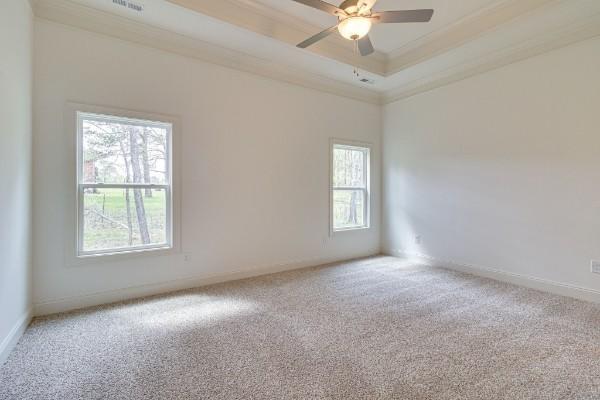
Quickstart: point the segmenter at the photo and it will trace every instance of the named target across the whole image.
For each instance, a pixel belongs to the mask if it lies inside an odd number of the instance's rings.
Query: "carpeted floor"
[[[456,272],[413,265],[396,258],[376,257],[356,261],[273,275],[35,319],[5,365],[0,368],[0,399],[390,399],[600,399],[600,305],[573,300]]]

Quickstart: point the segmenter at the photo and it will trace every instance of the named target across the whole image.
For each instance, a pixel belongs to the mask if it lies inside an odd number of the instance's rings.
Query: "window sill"
[[[333,230],[330,232],[331,236],[335,236],[335,235],[353,232],[360,232],[365,231],[371,229],[371,227],[369,226],[365,226],[363,227],[350,228]]]
[[[104,252],[92,253],[94,252],[80,254],[76,257],[82,259],[101,257],[110,256],[127,255],[159,251],[172,250],[173,247],[169,245],[156,245],[158,246],[146,247],[142,247],[120,250],[109,250]]]
[[[103,253],[75,255],[71,257],[68,267],[82,267],[105,263],[115,263],[128,260],[152,257],[174,256],[181,253],[180,250],[172,246],[162,246],[164,247],[159,247],[136,249]]]

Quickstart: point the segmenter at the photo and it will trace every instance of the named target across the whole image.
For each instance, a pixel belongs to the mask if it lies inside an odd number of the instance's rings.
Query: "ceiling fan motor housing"
[[[356,14],[362,10],[369,11],[375,2],[372,0],[345,0],[340,4],[339,8],[343,10],[349,15]]]
[[[349,14],[351,14],[357,10],[357,4],[359,0],[345,0],[340,4],[339,8],[345,11]]]

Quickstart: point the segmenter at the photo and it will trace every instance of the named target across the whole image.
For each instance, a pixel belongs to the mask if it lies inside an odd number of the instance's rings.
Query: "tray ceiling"
[[[501,3],[501,0],[378,0],[373,9],[377,11],[430,8],[436,10],[430,23],[394,24],[380,25],[373,29],[370,35],[376,50],[388,54],[401,48],[411,42],[435,31],[455,23],[465,17],[495,4]],[[314,9],[292,1],[282,0],[255,0],[256,2],[274,9],[283,12],[324,29],[336,23],[336,18]],[[328,0],[332,4],[337,5],[336,1]]]
[[[297,49],[295,45],[318,31],[335,23],[335,18],[289,0],[127,0],[144,7],[141,13],[118,5],[111,0],[30,0],[38,17],[150,46],[261,75],[373,103],[386,102],[411,95],[575,42],[600,35],[600,0],[378,0],[375,10],[430,8],[435,10],[434,18],[427,24],[378,25],[371,33],[377,52],[367,57],[360,57],[353,54],[351,42],[335,34],[308,49]],[[352,71],[355,65],[369,82],[365,83],[355,77]]]

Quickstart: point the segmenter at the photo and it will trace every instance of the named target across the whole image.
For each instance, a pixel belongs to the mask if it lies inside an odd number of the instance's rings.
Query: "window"
[[[172,162],[171,157],[172,123],[167,123],[80,112],[77,112],[77,195],[78,219],[77,256],[87,256],[166,248],[172,248]]]
[[[370,148],[365,145],[360,145],[333,141],[331,148],[332,171],[331,182],[331,232],[369,228],[369,182]]]

